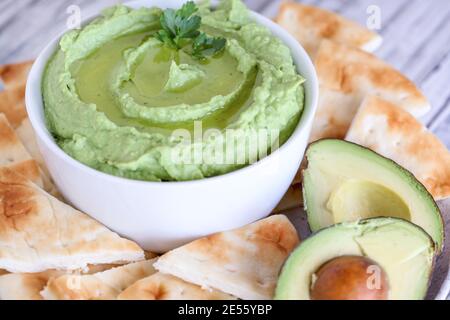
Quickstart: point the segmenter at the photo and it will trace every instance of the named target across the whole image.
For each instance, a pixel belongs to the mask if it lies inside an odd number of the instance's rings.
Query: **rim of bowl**
[[[138,180],[112,175],[92,168],[73,158],[62,150],[57,144],[48,130],[45,120],[40,121],[33,98],[37,93],[41,100],[43,109],[42,86],[42,78],[48,61],[54,53],[61,38],[68,30],[60,33],[46,45],[35,60],[27,78],[26,93],[26,107],[30,122],[37,136],[59,157],[70,165],[91,175],[96,175],[100,178],[116,182],[137,185],[158,185],[177,186],[213,182],[220,180],[232,179],[236,176],[247,172],[256,170],[280,154],[292,144],[294,140],[299,139],[304,130],[308,130],[309,125],[313,120],[317,107],[319,90],[317,74],[313,63],[303,47],[296,39],[280,26],[268,18],[249,9],[252,17],[256,22],[268,28],[274,36],[280,39],[290,49],[292,58],[297,69],[301,68],[295,60],[302,60],[305,68],[301,74],[307,79],[304,85],[305,91],[304,105],[300,119],[295,129],[288,139],[277,149],[261,159],[242,168],[220,175],[193,180],[179,181],[154,181]],[[146,7],[152,6],[152,0],[137,0],[123,3],[123,5],[135,8],[139,6]],[[82,22],[83,26],[101,15],[100,13],[86,19]],[[171,7],[170,3],[165,7]],[[44,59],[45,54],[49,57]],[[305,72],[309,74],[307,78]]]

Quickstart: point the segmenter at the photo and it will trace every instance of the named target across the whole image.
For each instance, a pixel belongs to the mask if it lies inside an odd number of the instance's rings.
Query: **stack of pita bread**
[[[382,155],[392,159],[413,173],[427,188],[437,201],[450,197],[450,153],[442,143],[417,120],[428,112],[431,107],[428,101],[416,86],[402,74],[391,66],[370,53],[378,48],[382,41],[377,34],[332,12],[314,7],[293,2],[285,2],[281,6],[275,21],[293,35],[305,48],[315,64],[320,86],[319,103],[310,138],[310,142],[325,138],[345,139],[367,147]],[[298,185],[301,181],[301,167],[292,186],[278,207],[277,212],[302,205],[298,196]]]

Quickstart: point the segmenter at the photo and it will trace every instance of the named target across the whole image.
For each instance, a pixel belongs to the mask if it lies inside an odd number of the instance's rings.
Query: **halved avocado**
[[[444,227],[440,212],[432,196],[420,182],[408,171],[393,161],[359,145],[342,140],[330,139],[324,139],[311,144],[306,153],[308,164],[303,173],[303,182],[304,204],[307,211],[308,221],[312,232],[337,223],[381,216],[403,218],[421,227],[430,234],[437,245],[438,251],[442,250],[444,235]]]
[[[317,272],[330,261],[337,258],[346,256],[353,257],[366,257],[381,267],[386,275],[388,285],[387,299],[392,300],[404,299],[406,300],[423,299],[426,295],[433,266],[435,251],[435,244],[429,235],[419,227],[402,219],[381,217],[339,224],[322,230],[304,241],[293,251],[283,267],[277,285],[275,299],[286,300],[311,300],[311,292],[317,278]],[[349,285],[346,281],[344,290],[349,290]]]

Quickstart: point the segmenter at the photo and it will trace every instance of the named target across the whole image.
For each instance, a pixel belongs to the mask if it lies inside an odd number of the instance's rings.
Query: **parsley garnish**
[[[226,38],[216,37],[209,37],[204,33],[200,33],[194,41],[192,45],[192,55],[197,58],[201,59],[207,56],[211,56],[221,51],[225,46],[226,42]]]
[[[221,37],[209,37],[204,33],[199,31],[201,23],[201,17],[194,14],[199,10],[193,1],[188,1],[179,10],[169,9],[164,10],[160,18],[160,23],[161,29],[156,34],[156,38],[168,47],[179,50],[183,48],[190,43],[192,46],[191,55],[198,59],[203,59],[207,56],[212,56],[218,53],[225,47],[226,39]]]

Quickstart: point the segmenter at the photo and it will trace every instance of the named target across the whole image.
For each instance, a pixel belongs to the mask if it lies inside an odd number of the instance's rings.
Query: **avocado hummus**
[[[289,48],[272,35],[270,30],[252,21],[248,10],[240,0],[225,0],[212,10],[207,2],[199,4],[197,15],[201,17],[200,31],[212,37],[226,38],[226,44],[221,52],[205,59],[197,59],[184,50],[177,50],[165,46],[156,35],[161,26],[162,9],[156,8],[131,9],[125,6],[118,6],[105,10],[103,15],[79,30],[72,30],[62,37],[59,47],[47,65],[42,84],[45,114],[48,128],[61,148],[72,157],[93,168],[110,174],[133,179],[156,181],[171,181],[199,179],[231,172],[259,160],[287,140],[297,125],[302,112],[304,101],[303,78],[297,73]],[[240,134],[227,134],[231,130]],[[246,152],[253,148],[257,152]]]

